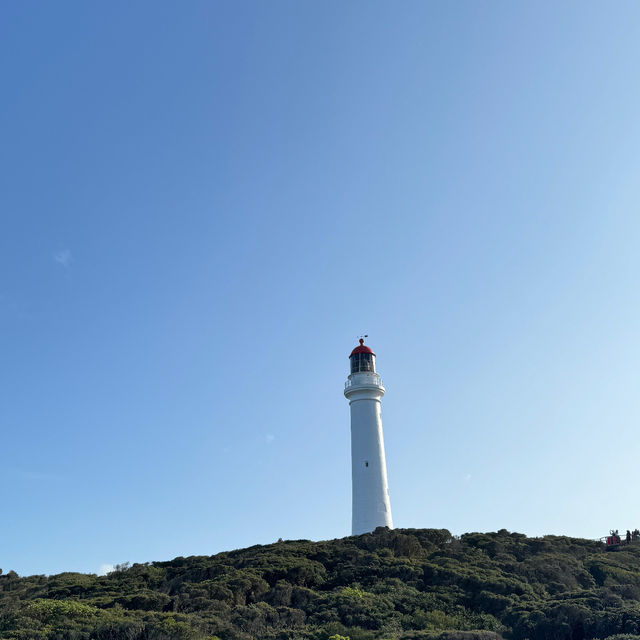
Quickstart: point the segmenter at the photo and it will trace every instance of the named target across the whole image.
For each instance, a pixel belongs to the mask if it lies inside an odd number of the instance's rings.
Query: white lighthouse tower
[[[360,345],[350,353],[350,374],[345,385],[344,395],[349,400],[351,417],[352,485],[352,536],[370,532],[381,526],[393,528],[389,495],[381,415],[381,399],[385,392],[382,382],[375,369],[375,355],[369,347],[364,345],[364,340],[360,338]]]

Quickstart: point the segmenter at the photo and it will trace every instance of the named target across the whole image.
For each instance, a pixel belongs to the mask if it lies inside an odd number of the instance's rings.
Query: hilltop
[[[640,544],[633,543],[616,552],[604,552],[599,542],[558,536],[531,538],[504,530],[494,533],[471,533],[455,538],[446,530],[378,530],[372,534],[324,542],[288,541],[207,556],[179,557],[171,561],[121,566],[107,576],[67,573],[51,576],[18,577],[13,571],[0,576],[0,638],[75,640],[159,640],[220,638],[224,640],[247,640],[255,638],[327,640],[331,637],[349,636],[352,640],[440,638],[444,640],[495,640],[502,637],[517,640],[584,640],[640,633]]]

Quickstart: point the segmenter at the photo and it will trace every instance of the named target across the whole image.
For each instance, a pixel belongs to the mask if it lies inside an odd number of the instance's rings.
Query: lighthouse
[[[376,357],[372,349],[364,344],[364,339],[360,339],[360,344],[350,353],[350,374],[345,385],[344,395],[349,400],[351,419],[352,489],[352,535],[358,535],[372,531],[381,526],[393,528],[387,476],[381,414],[381,400],[385,391],[375,365]]]

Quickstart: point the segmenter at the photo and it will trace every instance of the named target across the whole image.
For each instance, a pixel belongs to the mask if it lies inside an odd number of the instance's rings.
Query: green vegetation
[[[0,575],[0,638],[20,640],[240,640],[259,639],[360,640],[386,639],[495,640],[501,637],[517,640],[587,640],[593,638],[616,640],[640,640],[640,543],[625,544],[620,551],[605,553],[598,542],[554,536],[531,538],[504,530],[490,534],[472,533],[454,539],[447,530],[379,530],[372,534],[325,542],[287,541],[204,557],[177,558],[168,562],[122,565],[106,576],[65,573],[53,576],[18,577],[14,572]]]

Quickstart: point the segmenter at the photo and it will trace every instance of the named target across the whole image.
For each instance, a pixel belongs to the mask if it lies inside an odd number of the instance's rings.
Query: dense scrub
[[[177,558],[171,561],[123,566],[106,576],[65,573],[53,576],[18,577],[14,572],[0,575],[0,639],[112,640],[219,639],[242,640],[257,638],[326,640],[348,635],[352,640],[439,638],[443,640],[495,640],[500,637],[516,640],[577,640],[600,639],[640,640],[640,544],[632,544],[617,552],[605,553],[597,542],[561,537],[530,538],[503,530],[491,534],[471,533],[456,539],[446,530],[379,530],[372,534],[325,542],[287,541],[204,557]]]

